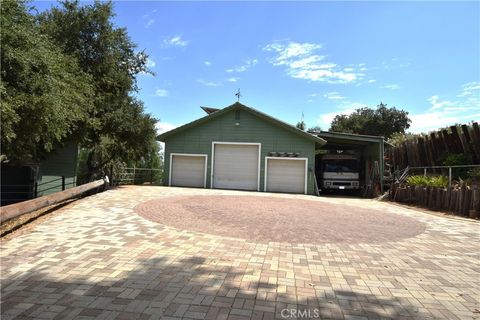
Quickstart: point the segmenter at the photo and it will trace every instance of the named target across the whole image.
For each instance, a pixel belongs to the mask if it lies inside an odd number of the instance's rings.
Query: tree
[[[323,130],[322,129],[321,127],[317,125],[317,126],[312,127],[307,130],[308,132],[319,133]]]
[[[91,76],[81,70],[76,60],[65,54],[52,43],[47,36],[40,33],[34,17],[30,13],[24,1],[6,0],[2,2],[1,23],[1,82],[0,86],[2,123],[1,128],[1,141],[3,158],[18,162],[37,161],[54,148],[79,132],[92,109],[93,91],[91,84]]]
[[[375,110],[367,107],[356,109],[355,112],[349,115],[338,115],[332,120],[330,131],[382,136],[389,138],[395,133],[405,133],[405,130],[409,128],[411,121],[408,116],[408,111],[400,110],[395,107],[388,109],[386,104],[380,103]]]
[[[301,130],[305,131],[306,127],[306,123],[302,120],[302,121],[297,122],[296,127]]]
[[[142,51],[138,52],[135,45],[128,36],[126,29],[116,27],[112,22],[114,15],[112,3],[97,1],[89,5],[80,5],[78,1],[63,1],[61,7],[53,8],[39,16],[39,20],[42,31],[50,36],[65,54],[75,57],[84,71],[90,75],[93,81],[94,93],[93,109],[89,113],[89,122],[82,136],[82,146],[89,152],[86,160],[88,171],[93,177],[104,173],[109,164],[118,162],[131,163],[152,152],[156,152],[155,145],[155,127],[156,119],[143,112],[143,103],[134,97],[134,93],[138,91],[136,78],[139,73],[150,72],[146,65],[148,56]]]

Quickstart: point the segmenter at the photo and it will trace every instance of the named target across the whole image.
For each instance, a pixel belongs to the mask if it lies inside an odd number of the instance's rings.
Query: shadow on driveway
[[[154,258],[143,260],[137,269],[120,273],[107,266],[103,269],[90,269],[90,264],[78,269],[74,267],[53,277],[48,273],[48,269],[33,269],[25,273],[20,273],[13,279],[3,280],[1,291],[1,319],[159,319],[167,317],[206,319],[291,319],[300,318],[345,319],[426,319],[406,299],[402,300],[343,290],[333,290],[328,282],[311,283],[298,279],[290,285],[268,281],[277,278],[288,281],[281,271],[264,270],[246,265],[232,266],[228,260],[206,262],[203,257],[192,256],[181,260],[173,260],[165,258]],[[93,266],[98,261],[91,261]]]

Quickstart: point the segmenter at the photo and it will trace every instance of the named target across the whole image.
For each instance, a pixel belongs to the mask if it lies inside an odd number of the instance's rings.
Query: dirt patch
[[[391,213],[358,207],[334,204],[308,200],[257,196],[177,196],[147,201],[136,206],[134,210],[144,218],[179,229],[224,236],[235,237],[258,242],[325,243],[374,243],[400,240],[406,238],[412,237],[424,232],[426,225],[414,219]]]
[[[74,199],[70,199],[58,204],[49,206],[20,216],[9,220],[1,224],[0,225],[0,242],[8,241],[13,238],[29,232],[30,232],[32,228],[59,213],[67,206],[72,203],[78,199]]]

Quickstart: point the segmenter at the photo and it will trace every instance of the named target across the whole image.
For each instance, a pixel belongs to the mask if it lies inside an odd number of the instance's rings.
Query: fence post
[[[109,185],[110,187],[113,186],[113,178],[114,180],[113,173],[113,164],[111,164],[110,167],[110,176]]]
[[[153,183],[153,171],[151,168],[150,173],[150,185],[154,184]]]
[[[449,176],[449,181],[448,185],[450,189],[451,186],[452,178],[452,167],[450,167],[448,168]]]
[[[135,185],[135,177],[136,171],[136,167],[134,164],[133,169],[133,183],[131,184]]]
[[[37,198],[38,192],[38,183],[39,182],[35,181],[34,188],[34,198]]]
[[[427,175],[427,168],[424,168],[424,177],[428,176]]]
[[[62,191],[66,190],[65,189],[65,176],[62,176]]]

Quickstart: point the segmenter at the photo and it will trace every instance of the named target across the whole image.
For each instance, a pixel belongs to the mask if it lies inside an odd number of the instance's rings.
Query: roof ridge
[[[215,112],[211,113],[169,131],[163,133],[157,136],[157,140],[159,140],[186,129],[197,125],[226,113],[235,108],[241,108],[265,120],[270,121],[287,129],[295,133],[303,136],[309,139],[314,140],[318,143],[326,144],[326,142],[323,138],[319,137],[308,132],[302,130],[288,123],[271,116],[263,112],[251,107],[245,105],[239,102],[236,102],[228,106]]]

